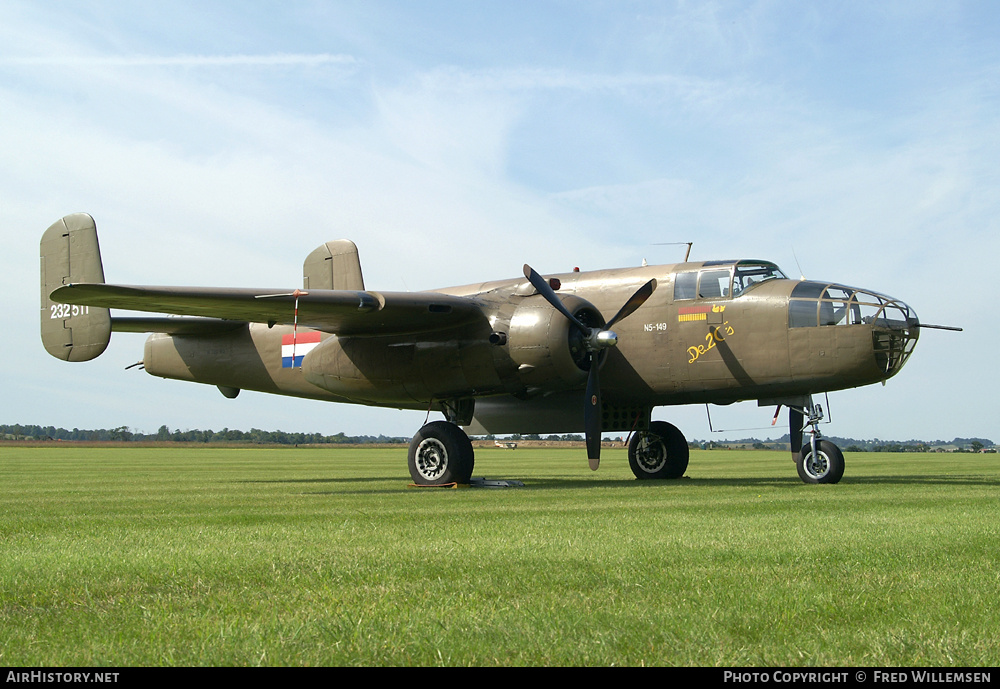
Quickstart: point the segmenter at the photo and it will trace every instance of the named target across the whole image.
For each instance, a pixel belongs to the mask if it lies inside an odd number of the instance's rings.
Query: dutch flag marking
[[[282,368],[300,367],[305,355],[319,344],[321,339],[321,333],[317,332],[304,332],[299,334],[293,339],[293,334],[287,334],[282,336],[281,350]]]

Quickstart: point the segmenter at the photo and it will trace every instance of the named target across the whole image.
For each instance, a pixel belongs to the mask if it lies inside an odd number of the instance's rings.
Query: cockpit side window
[[[687,300],[694,299],[696,295],[696,288],[698,272],[695,270],[676,274],[674,284],[674,300]]]
[[[788,279],[775,264],[764,262],[741,262],[736,266],[733,281],[732,294],[735,298],[751,287],[765,281],[775,279]]]
[[[778,267],[772,263],[756,260],[740,261],[712,261],[704,263],[701,271],[688,271],[676,274],[674,280],[674,300],[705,299],[725,299],[738,296],[755,285],[768,280],[777,279],[787,279]]]
[[[725,298],[729,297],[730,281],[731,274],[729,270],[710,270],[701,272],[698,295],[701,298]]]

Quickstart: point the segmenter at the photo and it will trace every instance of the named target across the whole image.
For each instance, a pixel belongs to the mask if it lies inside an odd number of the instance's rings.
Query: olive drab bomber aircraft
[[[89,361],[104,352],[113,331],[149,333],[141,364],[151,375],[214,385],[229,399],[244,389],[327,401],[442,412],[445,419],[426,423],[413,437],[407,456],[411,478],[420,485],[470,482],[475,458],[469,434],[584,432],[591,469],[598,469],[602,432],[629,433],[628,460],[638,479],[675,479],[686,473],[689,457],[687,441],[673,424],[650,420],[654,407],[698,403],[726,404],[747,400],[788,410],[791,449],[800,478],[807,483],[837,483],[844,473],[844,455],[817,430],[824,413],[812,395],[881,382],[895,375],[911,355],[922,326],[916,315],[906,303],[872,291],[823,282],[788,279],[775,264],[760,260],[709,261],[567,273],[544,277],[525,264],[523,277],[423,292],[387,292],[366,290],[356,245],[347,239],[325,243],[305,258],[303,288],[260,289],[105,285],[95,222],[88,214],[67,215],[47,229],[41,241],[41,338],[48,353],[67,361]],[[111,308],[170,316],[111,316]]]

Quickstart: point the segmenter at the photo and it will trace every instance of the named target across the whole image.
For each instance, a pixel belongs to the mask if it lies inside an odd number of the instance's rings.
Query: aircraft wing
[[[50,296],[53,302],[99,307],[203,317],[232,321],[291,324],[295,321],[296,295],[298,299],[298,325],[327,332],[351,336],[404,334],[438,330],[479,321],[486,323],[485,317],[475,301],[469,298],[432,292],[384,292],[341,290],[310,290],[180,287],[156,287],[117,285],[98,283],[76,283],[55,289]],[[138,319],[135,326],[146,321],[153,325],[155,319]]]

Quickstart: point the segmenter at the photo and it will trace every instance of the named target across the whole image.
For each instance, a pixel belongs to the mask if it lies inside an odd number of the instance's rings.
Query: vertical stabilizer
[[[304,289],[325,289],[365,291],[357,246],[351,240],[337,240],[325,243],[309,254],[303,265]]]
[[[41,338],[46,350],[54,357],[68,361],[87,361],[99,356],[110,342],[111,326],[109,309],[56,303],[49,298],[52,291],[66,284],[91,283],[104,283],[104,276],[95,222],[90,215],[79,213],[62,218],[47,229],[40,242],[41,268]]]

